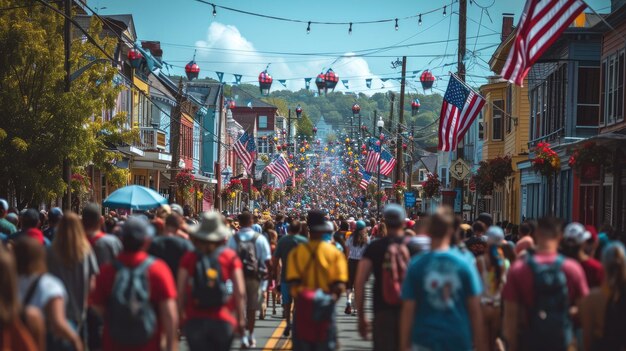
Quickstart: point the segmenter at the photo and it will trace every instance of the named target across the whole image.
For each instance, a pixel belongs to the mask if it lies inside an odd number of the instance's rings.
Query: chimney
[[[510,35],[513,30],[514,27],[513,22],[514,18],[514,14],[510,13],[503,13],[502,16],[503,16],[502,20],[501,41],[503,41]]]
[[[158,41],[142,41],[141,43],[141,47],[146,50],[149,50],[152,56],[160,62],[162,62],[162,58],[163,52],[160,46],[160,42]]]

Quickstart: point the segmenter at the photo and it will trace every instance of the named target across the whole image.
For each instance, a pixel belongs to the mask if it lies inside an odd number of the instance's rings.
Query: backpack
[[[196,251],[196,258],[195,272],[192,283],[192,296],[193,302],[196,307],[204,309],[223,306],[227,302],[229,297],[228,290],[222,276],[222,270],[218,260],[219,257],[224,250],[223,246],[208,256]]]
[[[385,254],[383,262],[381,280],[382,278],[382,291],[383,301],[389,305],[399,306],[401,303],[401,296],[402,284],[404,280],[410,259],[410,255],[405,243],[406,243],[406,240],[400,243],[390,243]]]
[[[123,265],[120,261],[116,260],[113,263],[116,273],[111,295],[107,305],[107,319],[109,332],[112,339],[118,344],[126,346],[138,346],[146,344],[154,335],[157,329],[157,316],[150,299],[149,285],[147,271],[155,260],[150,256],[137,266],[132,268]]]
[[[243,264],[243,268],[244,276],[250,278],[261,278],[261,264],[258,259],[256,251],[256,242],[260,235],[259,233],[255,233],[252,239],[248,241],[242,241],[239,235],[237,234],[234,235],[234,239],[236,243],[237,249],[237,253]]]
[[[545,350],[555,351],[566,350],[572,338],[572,325],[569,315],[569,299],[566,275],[561,269],[565,258],[560,254],[552,264],[538,264],[534,258],[534,255],[529,253],[526,264],[531,268],[533,275],[534,305],[531,309],[528,318],[528,327],[522,340],[524,344],[523,350],[534,350],[538,351]]]

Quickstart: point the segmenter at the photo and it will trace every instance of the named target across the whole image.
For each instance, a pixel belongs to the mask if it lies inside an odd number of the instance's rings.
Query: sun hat
[[[585,228],[582,224],[575,222],[569,224],[565,227],[564,234],[564,240],[573,240],[577,244],[582,244],[586,241],[592,237],[591,233],[587,230]]]
[[[225,240],[230,236],[231,232],[223,223],[221,215],[218,213],[213,211],[211,212],[202,212],[200,215],[200,220],[199,224],[191,226],[189,231],[189,235],[199,240],[211,242],[220,242]]]

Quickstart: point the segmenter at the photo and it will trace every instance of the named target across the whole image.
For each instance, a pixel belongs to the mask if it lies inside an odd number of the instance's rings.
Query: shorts
[[[348,259],[348,270],[349,278],[347,286],[347,289],[350,290],[354,288],[354,283],[357,271],[358,265],[360,261],[361,260],[353,259]]]
[[[290,304],[293,302],[292,298],[290,288],[291,290],[290,284],[283,281],[280,285],[281,294],[282,298],[282,303],[283,305]]]
[[[247,296],[246,307],[247,311],[256,311],[260,309],[260,299],[262,295],[260,291],[260,280],[253,278],[245,278],[246,298]]]

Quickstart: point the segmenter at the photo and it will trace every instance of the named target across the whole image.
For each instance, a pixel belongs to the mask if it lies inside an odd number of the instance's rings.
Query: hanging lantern
[[[127,56],[133,68],[139,68],[143,59],[143,56],[140,51],[137,50],[133,48],[134,49],[130,49]]]
[[[324,76],[324,80],[326,84],[326,94],[329,90],[332,92],[336,86],[338,82],[339,78],[334,72],[332,69],[328,69],[328,70]]]
[[[420,81],[424,90],[431,89],[436,78],[433,75],[429,70],[425,70],[420,77]]]
[[[303,110],[301,106],[299,105],[297,105],[296,110],[295,110],[297,118],[299,119],[301,116]]]
[[[267,73],[267,70],[264,70],[264,71],[260,73],[258,79],[259,83],[260,91],[262,95],[269,95],[269,93],[273,80],[273,79],[270,74]]]
[[[186,76],[190,81],[198,78],[200,70],[200,68],[195,61],[191,60],[185,67]]]
[[[325,92],[326,86],[325,75],[322,73],[320,73],[316,78],[315,83],[318,89],[318,94],[322,95],[321,94],[324,89]]]
[[[230,109],[234,109],[236,107],[236,103],[234,99],[229,99],[227,103],[227,108]]]
[[[312,131],[313,131],[314,134],[316,134],[318,130],[317,127],[313,127]]]
[[[417,114],[421,105],[418,99],[416,99],[412,101],[411,106],[412,116],[418,115]]]
[[[360,107],[356,102],[352,107],[352,111],[354,116],[357,116],[360,112],[361,108]]]
[[[408,147],[406,143],[403,143],[402,145],[402,149],[405,150],[407,150],[407,146]]]

